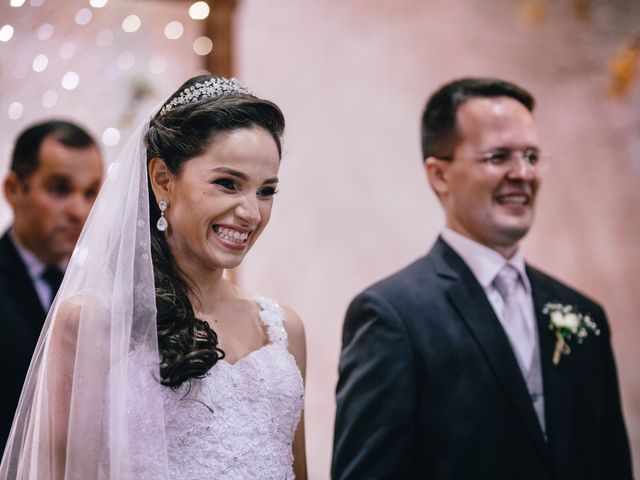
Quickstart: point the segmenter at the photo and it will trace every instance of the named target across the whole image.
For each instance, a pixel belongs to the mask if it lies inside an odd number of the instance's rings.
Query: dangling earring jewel
[[[167,204],[165,200],[161,200],[158,204],[161,213],[161,217],[158,220],[156,226],[158,230],[162,232],[166,231],[168,227],[168,223],[164,215],[164,213],[167,207]]]

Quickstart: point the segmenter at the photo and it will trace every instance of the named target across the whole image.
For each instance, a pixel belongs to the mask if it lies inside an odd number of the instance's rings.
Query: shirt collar
[[[36,279],[40,277],[44,271],[46,267],[45,263],[40,260],[35,254],[22,245],[13,233],[12,230],[10,237],[15,247],[23,262],[27,268],[29,275],[32,279]]]
[[[43,262],[31,251],[21,244],[11,230],[10,237],[18,253],[26,267],[31,278],[35,280],[40,278],[48,266]],[[56,266],[63,272],[65,271],[68,261],[65,260]]]
[[[474,275],[483,288],[488,288],[498,273],[503,267],[507,263],[513,266],[519,273],[526,291],[530,294],[531,288],[526,272],[524,257],[520,249],[509,259],[505,259],[500,253],[465,236],[447,227],[442,233],[442,237],[445,241],[463,260],[471,270]]]

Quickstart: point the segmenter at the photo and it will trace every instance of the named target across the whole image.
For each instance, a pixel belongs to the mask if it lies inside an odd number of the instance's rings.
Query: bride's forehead
[[[251,126],[215,133],[205,151],[218,152],[230,151],[235,152],[277,149],[276,142],[271,133],[262,127],[256,126]]]
[[[218,137],[199,155],[190,159],[186,163],[185,168],[212,169],[223,166],[249,171],[277,171],[280,163],[280,157],[276,143],[270,133],[263,129],[250,129],[246,128],[227,132]]]

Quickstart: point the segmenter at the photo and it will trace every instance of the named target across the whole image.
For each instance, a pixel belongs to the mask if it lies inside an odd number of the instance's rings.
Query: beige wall
[[[288,122],[280,188],[271,225],[240,270],[240,281],[250,289],[273,296],[297,309],[306,322],[309,355],[306,416],[309,465],[312,480],[328,478],[334,409],[334,392],[342,317],[350,298],[364,287],[428,251],[443,223],[442,213],[424,178],[419,147],[419,118],[426,96],[441,84],[461,75],[495,75],[526,85],[538,98],[537,116],[543,141],[555,158],[541,193],[537,223],[524,244],[528,260],[604,302],[610,316],[627,421],[633,444],[637,475],[640,471],[640,353],[637,347],[640,307],[636,271],[640,265],[640,219],[637,212],[640,201],[640,84],[621,103],[606,99],[607,63],[625,36],[636,33],[640,9],[636,1],[596,2],[593,23],[582,23],[574,19],[568,2],[546,2],[554,5],[545,23],[529,28],[519,22],[522,2],[502,0],[315,0],[311,2],[244,0],[237,15],[237,73],[259,93],[282,105]]]

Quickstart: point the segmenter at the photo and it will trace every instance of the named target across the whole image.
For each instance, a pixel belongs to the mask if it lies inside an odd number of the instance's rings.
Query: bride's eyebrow
[[[211,171],[225,174],[236,177],[242,180],[248,180],[248,176],[244,173],[243,172],[226,167],[217,167],[212,169],[211,170]]]
[[[240,171],[227,167],[218,167],[211,169],[212,172],[223,173],[232,176],[236,177],[246,182],[250,178],[246,174]],[[277,184],[279,180],[277,177],[266,179],[266,180],[262,182],[263,185],[268,184]]]

